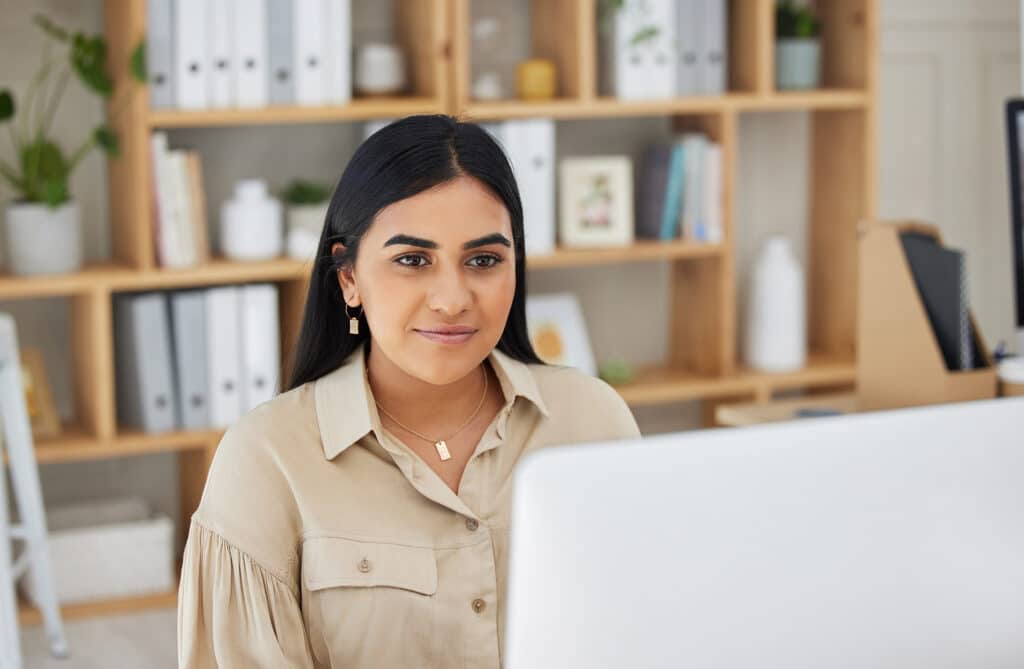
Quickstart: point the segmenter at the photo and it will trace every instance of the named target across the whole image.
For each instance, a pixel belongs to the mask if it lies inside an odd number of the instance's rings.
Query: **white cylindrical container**
[[[221,251],[225,257],[236,260],[263,260],[279,257],[283,250],[282,203],[268,194],[265,182],[261,180],[241,180],[236,185],[233,197],[222,204],[221,212]]]
[[[750,280],[744,348],[745,363],[754,370],[768,372],[783,372],[799,370],[806,365],[807,352],[806,321],[806,290],[803,271],[793,253],[788,241],[782,237],[772,237],[765,243],[757,260]]]
[[[82,267],[82,235],[78,203],[71,201],[53,209],[44,204],[32,203],[10,203],[6,209],[7,252],[11,273],[18,275],[62,274],[76,271]]]
[[[402,52],[397,46],[387,43],[366,43],[356,51],[355,68],[355,87],[361,93],[369,95],[385,95],[398,93],[405,87],[405,66]]]

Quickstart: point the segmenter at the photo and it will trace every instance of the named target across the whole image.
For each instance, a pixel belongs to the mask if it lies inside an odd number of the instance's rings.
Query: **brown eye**
[[[474,257],[471,262],[479,260],[491,261],[486,264],[474,264],[474,267],[478,269],[487,269],[492,268],[503,262],[503,259],[495,255],[488,254]]]
[[[403,267],[418,268],[424,266],[423,264],[416,264],[401,262],[404,260],[411,259],[426,260],[422,255],[414,254],[412,255],[407,255],[396,258],[394,262],[399,265]]]

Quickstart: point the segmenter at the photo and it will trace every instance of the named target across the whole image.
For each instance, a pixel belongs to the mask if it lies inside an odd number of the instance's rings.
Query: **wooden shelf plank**
[[[223,431],[219,430],[189,431],[176,431],[158,434],[147,434],[136,431],[122,431],[112,439],[99,439],[77,426],[65,427],[62,435],[56,439],[36,440],[35,449],[37,462],[41,464],[57,463],[142,455],[161,452],[194,450],[204,448],[219,441]]]
[[[464,113],[473,120],[498,120],[531,117],[550,117],[559,119],[609,118],[715,113],[729,111],[753,112],[758,111],[835,109],[855,109],[865,107],[870,99],[865,91],[853,89],[828,89],[796,92],[774,92],[762,95],[751,93],[731,93],[719,96],[699,96],[643,101],[623,101],[609,97],[600,97],[592,101],[561,99],[539,102],[529,102],[512,99],[489,102],[469,102]]]
[[[73,296],[89,293],[101,283],[100,279],[117,267],[108,263],[88,265],[78,272],[62,275],[16,276],[6,273],[0,273],[0,299],[20,299]]]
[[[96,601],[65,605],[61,607],[62,618],[66,621],[75,619],[137,612],[147,610],[173,608],[177,606],[177,589],[167,592],[131,597]],[[19,599],[19,624],[24,625],[38,625],[42,623],[42,616],[39,610],[23,599]]]
[[[627,403],[633,406],[647,406],[697,400],[763,396],[779,391],[801,388],[852,386],[856,380],[856,367],[852,361],[830,359],[824,356],[812,355],[806,368],[797,372],[781,373],[761,373],[743,369],[732,375],[722,376],[712,376],[696,374],[690,371],[659,366],[653,366],[641,369],[634,381],[614,386]]]
[[[149,113],[148,120],[150,128],[222,127],[231,126],[266,125],[371,120],[383,118],[397,118],[413,114],[430,113],[443,113],[443,103],[428,97],[407,98],[357,98],[345,105],[308,107],[300,106],[285,106],[248,109],[184,110],[154,110]]]
[[[5,276],[0,275],[0,299],[12,299],[67,296],[87,293],[97,289],[119,292],[170,289],[263,281],[289,281],[307,278],[312,269],[312,262],[283,258],[264,261],[242,262],[218,258],[204,265],[189,268],[140,270],[108,263],[89,266],[79,272],[63,276],[30,278]],[[559,249],[548,255],[528,257],[527,265],[532,269],[649,261],[667,259],[715,257],[723,252],[722,246],[681,241],[666,242],[639,240],[632,245],[618,248],[586,249]]]
[[[624,247],[598,248],[558,249],[553,254],[527,256],[527,269],[542,269],[586,265],[638,262],[673,259],[715,257],[723,252],[722,245],[682,241],[664,242],[649,240],[638,240],[633,245]]]

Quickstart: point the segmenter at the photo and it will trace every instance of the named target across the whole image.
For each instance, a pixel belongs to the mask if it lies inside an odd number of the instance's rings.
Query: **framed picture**
[[[634,239],[634,208],[632,163],[627,156],[607,156],[603,157],[567,158],[560,162],[560,213],[559,230],[561,244],[566,247],[614,247],[631,245]]]
[[[43,356],[39,349],[25,346],[20,352],[23,384],[33,439],[50,439],[61,436],[61,424],[47,377]]]
[[[597,369],[579,302],[573,293],[554,293],[544,295],[528,296],[526,306],[527,324],[531,343],[540,358],[548,363],[575,367],[593,376],[597,376]]]

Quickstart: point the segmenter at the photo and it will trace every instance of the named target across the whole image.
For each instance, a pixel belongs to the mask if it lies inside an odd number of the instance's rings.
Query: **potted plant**
[[[791,0],[782,0],[776,7],[776,43],[775,52],[777,88],[783,90],[814,89],[820,86],[820,23],[810,7],[797,5]]]
[[[297,179],[291,182],[281,195],[287,207],[287,252],[290,257],[302,260],[310,260],[315,256],[320,237],[325,221],[331,193],[328,185],[322,183]]]
[[[0,125],[6,125],[15,150],[13,164],[0,159],[0,181],[14,191],[14,199],[4,209],[10,270],[15,274],[24,275],[65,273],[77,270],[82,264],[80,213],[68,187],[70,176],[90,150],[98,147],[111,157],[119,154],[117,136],[107,125],[99,125],[68,154],[64,152],[51,133],[53,121],[68,81],[74,76],[89,89],[108,101],[113,97],[114,85],[106,70],[106,43],[103,37],[69,32],[37,14],[33,23],[42,31],[45,41],[42,64],[29,82],[17,108],[13,92],[0,88]],[[146,81],[142,44],[132,52],[129,70],[137,81]]]

